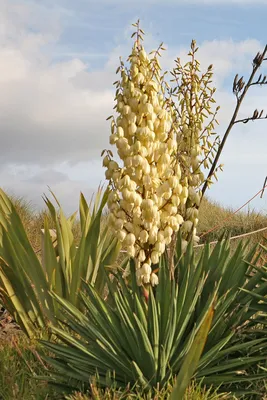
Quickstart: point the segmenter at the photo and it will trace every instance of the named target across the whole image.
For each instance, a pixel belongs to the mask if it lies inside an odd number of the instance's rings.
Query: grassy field
[[[0,400],[59,399],[58,395],[42,381],[35,379],[36,375],[44,375],[46,368],[39,355],[39,351],[34,343],[29,343],[9,316],[2,310],[0,313]],[[223,208],[218,204],[205,200],[202,205],[200,210],[199,233],[202,234],[208,231],[215,226],[222,224],[221,228],[214,231],[203,237],[204,241],[208,241],[217,240],[225,230],[233,236],[238,235],[266,227],[267,227],[267,216],[256,212],[243,212],[233,215],[233,210],[229,208]],[[43,226],[43,220],[46,212],[36,212],[29,203],[27,203],[22,199],[15,199],[16,206],[19,211],[20,215],[25,226],[30,240],[37,253],[40,249],[41,244],[40,237],[41,239],[40,231]],[[208,391],[193,383],[191,387],[187,390],[186,400],[222,399],[235,399],[229,394],[218,394]],[[122,398],[135,399],[142,398],[130,393],[126,396],[120,393],[109,392],[101,393],[95,388],[95,395],[90,397],[78,393],[65,398],[71,400],[106,399],[118,399]],[[253,244],[262,241],[267,234],[267,229],[265,232],[250,236],[250,242]],[[156,399],[164,399],[171,388],[167,387],[164,391],[154,398]],[[78,224],[75,233],[77,241],[79,237]],[[233,240],[233,247],[237,241],[239,240]]]
[[[198,229],[200,235],[207,232],[213,228],[218,226],[219,227],[205,236],[205,241],[211,241],[216,240],[221,236],[224,231],[229,232],[231,236],[235,236],[267,227],[267,215],[253,210],[245,211],[240,211],[234,215],[235,210],[230,207],[225,208],[218,203],[205,199],[204,198],[200,208],[199,224]],[[267,238],[267,229],[266,232],[261,233],[250,236],[250,240],[257,243],[265,235]]]

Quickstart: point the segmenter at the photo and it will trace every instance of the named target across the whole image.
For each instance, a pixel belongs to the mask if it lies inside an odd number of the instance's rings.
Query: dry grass
[[[44,368],[34,344],[28,342],[24,334],[17,334],[19,333],[13,334],[8,337],[8,340],[1,340],[0,345],[0,400],[46,400],[51,399],[55,400],[59,398],[53,390],[43,381],[38,380],[34,377],[44,375]]]
[[[204,236],[202,241],[211,241],[219,239],[221,235],[225,232],[229,233],[232,237],[263,228],[267,226],[267,215],[260,212],[253,211],[240,211],[234,215],[234,209],[229,207],[223,207],[218,203],[205,199],[204,198],[200,208],[198,231],[200,235],[207,232],[219,224],[220,227]],[[259,242],[263,236],[267,238],[267,229],[266,232],[261,232],[249,237],[254,243]]]

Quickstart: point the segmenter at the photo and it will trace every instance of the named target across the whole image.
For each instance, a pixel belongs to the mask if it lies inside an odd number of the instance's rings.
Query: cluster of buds
[[[141,43],[143,32],[136,23],[136,37],[129,60],[129,69],[122,62],[117,70],[121,78],[115,82],[116,87],[115,108],[118,115],[116,119],[111,115],[111,127],[110,144],[115,145],[120,161],[115,161],[110,150],[103,151],[103,165],[106,169],[106,178],[109,182],[110,192],[108,202],[110,223],[116,235],[130,256],[135,259],[137,280],[139,285],[150,283],[155,286],[158,282],[158,277],[153,271],[153,265],[158,264],[160,257],[171,243],[177,232],[181,230],[183,240],[182,244],[185,249],[189,239],[193,236],[194,243],[199,241],[195,231],[198,221],[198,209],[201,199],[201,186],[205,180],[201,167],[208,168],[216,151],[217,138],[211,143],[217,111],[211,112],[214,89],[210,89],[211,67],[199,78],[199,64],[195,57],[196,48],[193,40],[191,47],[191,62],[182,67],[178,58],[173,74],[177,87],[171,88],[164,80],[158,59],[163,48],[161,44],[155,52],[147,55]],[[203,120],[212,115],[210,122],[203,129]]]
[[[122,63],[119,70],[121,74],[121,80],[117,82],[116,109],[119,115],[117,119],[111,121],[111,128],[110,143],[116,145],[118,154],[123,164],[122,166],[112,159],[110,151],[106,153],[102,164],[107,168],[106,177],[109,181],[111,191],[108,200],[108,205],[110,212],[110,221],[116,235],[126,249],[129,255],[135,258],[137,279],[139,284],[146,283],[157,284],[158,278],[153,272],[153,264],[157,264],[166,247],[171,243],[173,233],[178,231],[183,222],[183,218],[179,212],[180,205],[186,203],[188,196],[188,185],[183,182],[181,169],[177,155],[177,133],[172,118],[172,112],[165,100],[161,84],[160,67],[157,56],[161,48],[151,58],[147,55],[138,37],[134,44],[129,60],[130,66],[128,71]]]
[[[193,238],[194,243],[198,243],[199,239],[196,233],[196,229],[198,222],[198,211],[202,195],[201,188],[206,179],[202,169],[209,169],[216,154],[219,143],[219,136],[214,137],[214,126],[218,123],[216,119],[219,107],[212,111],[212,103],[215,103],[213,96],[216,89],[209,86],[212,76],[212,65],[210,65],[205,73],[200,75],[199,63],[195,57],[197,49],[195,41],[192,41],[189,54],[191,61],[182,67],[179,57],[176,61],[176,65],[171,73],[173,77],[172,81],[177,85],[173,88],[169,88],[169,101],[172,105],[173,109],[173,120],[177,126],[178,136],[178,157],[182,171],[183,180],[187,182],[188,186],[188,198],[186,204],[180,211],[184,219],[184,222],[181,228],[183,240],[182,244],[185,249],[189,239]],[[216,171],[222,168],[221,164],[215,171],[213,175],[217,180]],[[208,181],[208,187],[213,182]],[[204,123],[208,118],[208,122],[204,125]]]

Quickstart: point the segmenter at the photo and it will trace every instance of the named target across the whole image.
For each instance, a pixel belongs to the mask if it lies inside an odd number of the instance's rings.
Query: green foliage
[[[254,321],[249,321],[248,328],[252,333],[256,333],[266,337],[267,333],[267,298],[266,293],[256,290],[251,289],[253,288],[244,288],[244,292],[249,295],[253,298],[255,303],[253,307],[254,307],[254,312],[257,312],[255,321],[258,325],[255,327]],[[258,267],[254,265],[254,269],[263,276],[262,277],[263,281],[267,284],[267,263]],[[266,254],[267,252],[267,246],[261,245],[261,247]],[[267,372],[267,362],[265,366],[262,370]],[[267,239],[264,241],[267,242]]]
[[[198,367],[197,377],[203,380],[204,384],[221,385],[222,388],[240,395],[245,393],[247,397],[251,392],[249,388],[251,382],[267,378],[257,366],[265,365],[266,355],[266,336],[258,325],[258,299],[254,294],[266,296],[267,292],[267,283],[264,277],[263,271],[252,264],[258,262],[260,255],[255,247],[247,252],[248,243],[240,242],[234,253],[231,252],[229,240],[221,240],[211,252],[209,245],[205,246],[199,257],[197,266],[195,254],[193,247],[188,248],[185,255],[181,257],[181,250],[178,250],[175,263],[179,266],[176,270],[182,288],[186,283],[191,273],[197,283],[200,271],[205,274],[206,278],[202,292],[197,301],[191,322],[196,321],[214,285],[218,282],[217,301],[212,325],[204,351]],[[190,297],[187,293],[184,297],[184,302],[190,302]],[[182,244],[178,243],[180,249]]]
[[[48,220],[45,220],[44,231],[43,266],[38,256],[31,245],[24,227],[15,206],[5,193],[0,189],[0,280],[1,302],[19,324],[26,334],[31,337],[44,334],[47,330],[47,326],[51,323],[56,324],[57,305],[50,295],[51,290],[58,294],[80,308],[80,299],[78,295],[80,290],[81,278],[94,285],[97,291],[103,292],[104,282],[104,273],[105,267],[112,265],[115,260],[119,250],[118,242],[110,236],[108,228],[100,229],[101,215],[106,202],[107,195],[106,191],[102,198],[99,190],[94,206],[90,207],[81,193],[80,200],[80,214],[81,236],[77,247],[74,236],[73,229],[75,214],[67,219],[60,206],[58,213],[51,201],[45,198],[46,205],[55,228],[57,242],[56,247],[50,235]]]
[[[264,365],[267,354],[267,337],[247,329],[247,324],[257,327],[256,319],[258,300],[244,290],[249,290],[262,296],[266,295],[267,285],[262,272],[249,265],[253,260],[256,249],[247,253],[246,246],[241,243],[234,254],[230,256],[230,246],[227,240],[220,241],[211,252],[208,244],[197,257],[191,244],[183,255],[181,251],[181,244],[179,239],[177,246],[175,281],[170,278],[166,257],[162,258],[159,267],[159,284],[155,289],[150,288],[148,304],[143,294],[143,289],[136,285],[133,262],[131,266],[131,285],[126,285],[120,273],[115,274],[113,279],[107,278],[110,293],[109,302],[105,302],[91,285],[85,284],[81,297],[87,315],[82,314],[68,302],[55,294],[55,298],[61,306],[63,314],[61,327],[55,327],[53,331],[59,341],[55,343],[42,342],[56,357],[47,359],[57,372],[53,373],[52,381],[67,390],[83,390],[90,389],[90,378],[98,372],[98,383],[103,386],[110,386],[114,380],[119,387],[136,385],[136,389],[147,391],[166,385],[170,379],[178,374],[207,315],[216,297],[216,305],[212,324],[204,351],[197,368],[196,377],[207,384],[223,385],[222,389],[234,390],[235,383],[239,381],[243,393],[250,382],[266,378],[266,372],[255,373],[255,366]]]
[[[210,308],[198,332],[195,337],[191,346],[187,354],[186,355],[176,380],[175,386],[170,396],[170,400],[175,400],[184,398],[184,396],[192,378],[198,366],[199,360],[203,352],[210,329],[214,313],[214,308],[212,303]]]

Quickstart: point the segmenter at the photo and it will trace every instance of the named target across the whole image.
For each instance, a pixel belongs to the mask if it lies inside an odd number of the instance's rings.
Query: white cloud
[[[53,191],[67,213],[71,213],[78,209],[79,193],[83,192],[87,199],[90,199],[93,193],[95,193],[100,183],[103,182],[104,175],[101,166],[101,160],[92,162],[81,163],[71,167],[68,165],[61,164],[54,168],[42,168],[37,165],[13,165],[3,166],[0,170],[0,177],[1,187],[8,193],[24,197],[28,202],[29,200],[36,209],[44,208],[44,203],[42,197],[43,193],[49,196],[49,188]]]
[[[61,27],[59,14],[55,13],[53,20],[46,13],[45,9],[30,6],[26,7],[23,1],[11,4],[8,0],[0,0],[1,11],[0,18],[0,130],[1,134],[0,177],[2,187],[15,190],[19,195],[26,195],[40,206],[42,192],[46,191],[49,184],[69,210],[77,207],[79,189],[89,193],[95,189],[103,175],[100,158],[100,151],[108,146],[109,124],[105,120],[112,112],[114,91],[112,85],[119,56],[128,54],[130,50],[130,42],[123,37],[119,46],[110,52],[107,63],[101,69],[93,70],[81,58],[82,54],[69,53],[69,61],[52,62],[52,55],[56,50]],[[225,82],[233,78],[236,72],[249,74],[252,59],[263,46],[256,40],[250,39],[245,41],[217,40],[200,43],[199,58],[203,67],[214,64],[214,80],[218,90],[216,98],[222,109],[219,118],[222,124],[218,131],[222,134],[236,102],[229,91],[225,91]],[[223,160],[228,165],[222,180],[224,187],[221,195],[227,201],[230,187],[235,199],[241,198],[242,190],[233,183],[235,179],[246,184],[248,175],[251,178],[267,168],[264,150],[267,146],[267,137],[264,133],[266,124],[262,121],[252,125],[248,124],[240,127],[235,127],[225,149]],[[254,108],[267,105],[265,98],[253,91],[253,95],[249,94],[240,115],[250,115]],[[183,60],[189,50],[182,47],[170,47],[164,55],[163,65],[170,68],[178,54]],[[147,34],[146,43],[149,49],[154,48],[157,41]],[[95,163],[86,161],[96,159]]]
[[[21,7],[15,7],[12,13],[12,7],[6,4],[7,11],[4,18],[6,29],[2,37],[0,49],[0,89],[1,93],[0,104],[1,131],[2,135],[0,163],[4,164],[9,162],[26,163],[38,163],[45,166],[64,161],[77,162],[87,160],[92,157],[97,157],[106,144],[109,130],[109,125],[105,120],[112,110],[113,104],[113,89],[114,71],[118,63],[119,54],[127,54],[127,45],[119,46],[111,52],[108,62],[102,70],[90,71],[85,63],[76,57],[69,60],[52,63],[49,54],[43,51],[45,45],[52,42],[55,47],[60,29],[56,24],[48,35],[49,26],[42,32],[32,33],[28,28],[27,21],[33,18]],[[248,56],[251,57],[260,46],[256,40],[248,40],[243,42],[223,41],[204,42],[201,46],[200,57],[206,67],[213,60],[215,67],[217,86],[221,86],[224,79],[235,68],[247,64]],[[178,52],[182,55],[187,51],[181,49],[170,49],[165,62],[171,65]],[[20,35],[19,40],[15,32],[15,25],[19,27]],[[154,38],[148,37],[148,46],[155,42]],[[16,16],[13,21],[14,12]]]
[[[86,64],[78,58],[72,58],[68,61],[51,62],[50,52],[44,47],[50,45],[56,46],[59,28],[49,29],[48,25],[43,32],[33,33],[29,28],[27,21],[32,18],[27,7],[12,7],[5,1],[5,13],[1,17],[3,24],[0,41],[0,90],[1,148],[0,165],[11,162],[26,163],[38,162],[44,165],[52,164],[67,160],[76,162],[97,156],[105,143],[105,135],[108,131],[108,124],[105,119],[113,108],[112,75],[107,71],[89,72]],[[51,31],[48,35],[46,30]],[[109,79],[108,83],[105,77]]]

